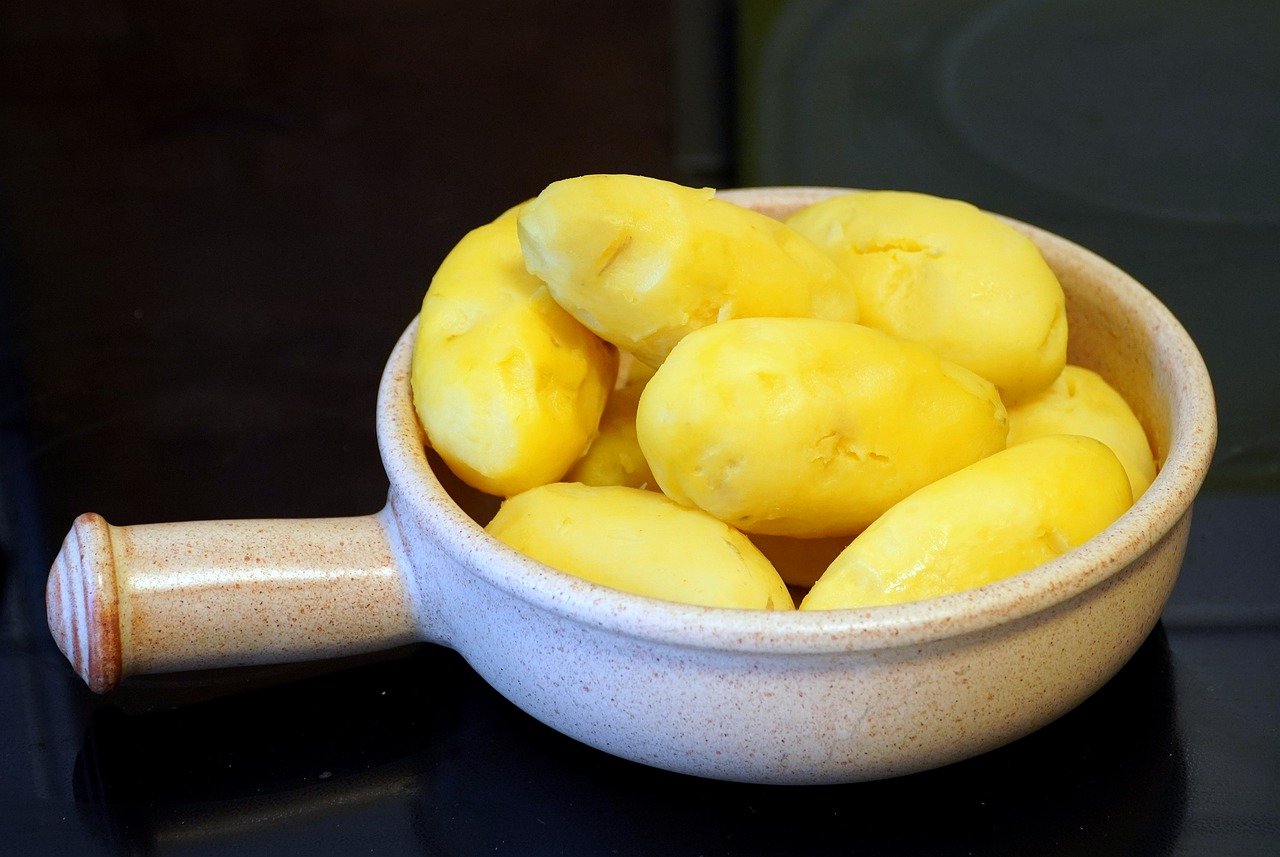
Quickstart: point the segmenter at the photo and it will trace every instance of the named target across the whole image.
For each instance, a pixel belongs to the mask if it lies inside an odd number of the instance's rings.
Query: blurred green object
[[[761,174],[758,129],[761,118],[758,107],[760,92],[758,84],[762,66],[761,53],[779,16],[787,6],[792,5],[791,0],[740,0],[736,48],[739,67],[737,89],[739,173],[743,185],[761,184],[749,179]]]

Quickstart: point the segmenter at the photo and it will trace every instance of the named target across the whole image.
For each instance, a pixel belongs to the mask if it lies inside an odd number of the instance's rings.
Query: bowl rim
[[[450,498],[427,462],[408,379],[418,318],[409,324],[393,348],[381,380],[377,406],[377,440],[392,487],[393,509],[408,502],[423,535],[475,577],[523,601],[593,628],[654,642],[716,650],[780,654],[860,652],[930,643],[984,631],[1047,610],[1085,593],[1140,559],[1185,517],[1207,473],[1216,440],[1217,423],[1213,391],[1205,363],[1185,329],[1155,296],[1122,270],[1088,250],[1040,228],[1001,216],[1037,243],[1068,254],[1092,276],[1104,279],[1117,300],[1146,320],[1151,339],[1166,365],[1182,367],[1174,390],[1168,454],[1154,482],[1118,520],[1088,542],[1036,568],[974,589],[921,601],[867,608],[824,611],[760,611],[686,605],[620,591],[555,570],[514,550],[488,534]],[[759,207],[807,204],[858,189],[796,186],[735,189],[718,193],[727,200]],[[410,573],[421,576],[434,572],[416,567]],[[402,532],[415,533],[415,527],[402,522]],[[434,607],[448,615],[447,603]]]

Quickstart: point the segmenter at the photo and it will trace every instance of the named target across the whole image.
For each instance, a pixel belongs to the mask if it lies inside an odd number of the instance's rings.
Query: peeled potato
[[[520,238],[528,270],[545,281],[558,302],[589,329],[652,366],[659,365],[674,345],[690,331],[730,318],[767,316],[810,317],[857,321],[857,302],[848,280],[822,250],[778,221],[715,198],[711,189],[697,190],[650,178],[625,175],[591,175],[552,183],[519,214]]]
[[[727,321],[691,333],[675,347],[643,391],[636,417],[639,443],[662,490],[680,503],[696,506],[746,532],[809,537],[853,535],[895,503],[927,484],[1003,448],[1007,437],[1006,412],[993,385],[968,371],[945,361],[926,348],[859,325],[819,320],[762,318]]]
[[[627,376],[610,394],[601,417],[598,431],[585,454],[564,474],[563,481],[599,486],[616,485],[638,488],[656,488],[656,481],[640,448],[636,433],[636,412],[640,396],[654,370],[632,359],[627,366]]]
[[[1156,467],[1149,443],[1143,428],[1123,397],[1094,372],[1077,366],[1067,366],[1057,380],[1043,391],[1009,409],[1009,446],[1053,434],[1074,434],[1092,437],[1108,445],[1118,457],[1128,476],[1134,498],[1139,497],[1155,479]]]
[[[1056,435],[1029,441],[996,454],[925,487],[893,507],[852,542],[815,584],[801,604],[801,610],[859,608],[915,601],[978,587],[1035,567],[1075,547],[1102,531],[1132,504],[1128,478],[1116,455],[1102,442],[1082,436]]]
[[[749,609],[790,610],[795,608],[784,583],[767,560],[741,533],[700,511],[681,506],[658,493],[617,486],[597,487],[578,484],[560,483],[538,487],[507,500],[485,531],[543,564],[606,586],[654,598],[697,605]]]
[[[1019,232],[968,203],[909,192],[883,191],[851,194],[826,200],[793,214],[786,223],[828,251],[850,276],[858,297],[862,323],[923,344],[994,383],[1009,401],[1029,396],[1049,385],[1065,366],[1067,329],[1062,287],[1034,244]]]
[[[559,479],[586,448],[594,434],[616,372],[616,352],[555,304],[543,283],[524,269],[514,210],[466,235],[441,264],[423,301],[410,378],[415,408],[430,442],[451,469],[467,484],[494,495],[509,496]]]

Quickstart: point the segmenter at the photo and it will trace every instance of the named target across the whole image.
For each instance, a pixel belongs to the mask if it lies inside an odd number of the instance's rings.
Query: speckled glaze
[[[379,648],[419,639],[453,647],[499,692],[541,721],[589,745],[645,764],[702,776],[761,783],[836,783],[895,776],[947,764],[992,749],[1043,726],[1087,698],[1125,663],[1152,629],[1174,585],[1186,544],[1192,501],[1206,474],[1216,435],[1213,395],[1203,362],[1184,330],[1159,302],[1121,270],[1060,238],[1010,220],[1038,244],[1068,293],[1071,361],[1097,370],[1125,395],[1142,419],[1163,466],[1154,484],[1119,521],[1085,545],[1035,570],[976,590],[927,601],[858,611],[770,613],[685,606],[618,592],[549,569],[490,538],[481,527],[495,504],[431,469],[411,405],[408,376],[415,326],[409,326],[391,355],[378,396],[378,439],[391,484],[388,507],[377,516],[325,521],[246,522],[110,527],[95,515],[79,518],[49,576],[49,621],[63,652],[96,691],[106,690],[129,673],[298,659]],[[724,197],[779,217],[842,189],[778,188],[723,192]]]

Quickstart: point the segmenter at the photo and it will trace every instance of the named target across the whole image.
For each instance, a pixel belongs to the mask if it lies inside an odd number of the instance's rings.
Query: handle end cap
[[[46,608],[49,627],[55,641],[74,669],[94,692],[103,693],[115,687],[121,679],[123,671],[118,593],[109,524],[99,515],[88,512],[76,519],[52,566],[46,588]]]

